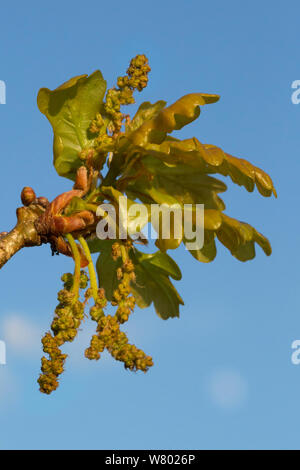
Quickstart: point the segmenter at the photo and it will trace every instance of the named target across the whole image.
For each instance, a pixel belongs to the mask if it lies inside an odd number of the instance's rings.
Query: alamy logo
[[[297,104],[296,105],[300,103],[300,80],[294,80],[292,83],[291,88],[295,90],[292,94],[291,96],[291,100],[293,104]]]
[[[5,365],[6,363],[6,345],[4,341],[0,340],[0,365]]]
[[[0,80],[0,104],[6,104],[6,85],[4,81]]]
[[[292,364],[297,365],[299,365],[300,363],[300,340],[294,340],[291,346],[292,349],[294,350],[291,356],[291,360]]]
[[[96,228],[96,234],[100,240],[121,238],[119,239],[125,239],[129,236],[132,240],[140,238],[148,240],[149,236],[147,229],[147,224],[151,222],[151,229],[150,238],[156,240],[158,237],[165,240],[176,239],[185,239],[185,247],[189,250],[198,250],[202,248],[204,243],[204,204],[185,204],[182,206],[178,204],[169,205],[165,204],[154,204],[146,205],[138,203],[134,203],[128,204],[126,196],[119,196],[118,215],[113,204],[107,203],[98,206],[96,214],[101,219]]]

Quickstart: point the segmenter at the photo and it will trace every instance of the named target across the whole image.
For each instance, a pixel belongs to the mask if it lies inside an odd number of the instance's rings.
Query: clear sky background
[[[0,6],[0,77],[7,85],[7,105],[0,105],[1,205],[0,231],[13,228],[21,189],[26,184],[50,199],[71,186],[69,182],[57,176],[52,166],[52,130],[35,104],[39,87],[54,88],[73,76],[100,69],[111,87],[117,76],[124,73],[131,58],[138,53],[146,53],[152,68],[148,88],[137,97],[137,101],[165,99],[170,103],[188,92],[219,93],[221,101],[204,109],[200,118],[181,132],[182,137],[196,136],[200,141],[220,146],[233,155],[243,157],[272,174],[279,198],[264,198],[256,191],[252,194],[228,181],[229,190],[224,196],[228,214],[250,223],[272,240],[273,254],[268,259],[258,247],[256,259],[247,263],[239,263],[220,244],[216,260],[208,265],[198,263],[183,249],[171,254],[182,268],[183,280],[175,284],[185,301],[180,318],[163,321],[156,316],[153,307],[135,312],[125,327],[130,339],[154,358],[155,365],[147,374],[126,372],[122,365],[106,356],[98,362],[89,361],[82,356],[94,327],[88,323],[76,342],[65,347],[70,355],[59,389],[50,396],[40,395],[36,381],[39,373],[41,352],[40,338],[49,328],[61,284],[60,274],[72,270],[72,262],[63,256],[51,257],[49,246],[23,250],[0,272],[0,339],[7,343],[7,365],[0,365],[0,449],[197,449],[300,448],[300,366],[291,364],[292,342],[300,338],[299,277],[299,177],[300,107],[291,103],[292,82],[300,78],[299,37],[299,1],[202,1],[154,0],[147,2],[53,1],[46,3],[30,1],[2,2]]]

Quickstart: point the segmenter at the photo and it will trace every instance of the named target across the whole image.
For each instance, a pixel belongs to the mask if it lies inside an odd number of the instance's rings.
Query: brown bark
[[[8,260],[22,248],[30,246],[37,246],[41,244],[41,240],[35,226],[35,222],[44,211],[44,208],[38,205],[33,205],[29,207],[22,207],[17,209],[17,223],[14,229],[6,235],[0,238],[0,270]]]

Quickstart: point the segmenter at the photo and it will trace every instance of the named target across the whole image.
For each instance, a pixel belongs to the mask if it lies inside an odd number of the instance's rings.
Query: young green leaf
[[[97,71],[89,76],[83,75],[73,78],[53,91],[43,87],[39,92],[37,100],[39,109],[48,119],[53,127],[54,137],[53,149],[54,155],[54,165],[59,175],[74,180],[78,168],[82,163],[79,157],[79,153],[85,148],[92,146],[93,140],[89,134],[88,130],[92,120],[101,109],[102,102],[106,88],[106,83],[100,71]]]
[[[152,119],[145,122],[133,133],[130,136],[131,141],[136,145],[142,145],[148,143],[155,143],[159,144],[163,142],[168,134],[175,130],[179,130],[199,117],[200,113],[200,106],[218,101],[220,97],[218,95],[214,95],[199,93],[192,93],[184,96],[168,107],[163,109],[156,115]]]
[[[144,122],[149,120],[151,119],[161,111],[161,109],[165,107],[166,103],[166,102],[162,100],[152,104],[149,102],[143,102],[138,109],[138,110],[133,118],[126,131],[126,134],[134,131],[140,127]]]
[[[176,263],[165,253],[159,251],[153,254],[146,254],[135,249],[132,253],[132,259],[135,265],[136,282],[132,282],[132,290],[136,298],[139,307],[144,308],[148,306],[153,302],[156,312],[161,319],[166,319],[179,316],[179,305],[183,305],[184,303],[177,291],[171,282],[169,276],[176,280],[181,280],[181,273]]]
[[[119,258],[115,261],[112,256],[112,246],[115,240],[98,240],[94,244],[93,249],[100,252],[96,264],[96,270],[97,270],[99,286],[104,289],[107,300],[111,301],[113,297],[113,293],[117,288],[119,282],[117,276],[117,269],[122,266],[122,260],[123,259]],[[92,246],[89,244],[90,248]]]

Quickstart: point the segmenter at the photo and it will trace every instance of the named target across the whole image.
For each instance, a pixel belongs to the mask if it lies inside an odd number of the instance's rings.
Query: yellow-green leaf
[[[85,75],[78,76],[73,78],[53,91],[43,87],[39,92],[37,100],[39,109],[48,119],[53,127],[54,137],[53,147],[54,155],[54,165],[59,175],[74,180],[76,175],[76,170],[82,163],[79,158],[79,154],[83,148],[91,146],[93,141],[88,131],[91,121],[100,110],[106,87],[106,83],[99,70],[89,76]]]
[[[189,250],[189,251],[196,260],[201,262],[203,263],[207,263],[212,262],[215,258],[217,253],[215,241],[215,236],[213,232],[205,230],[204,235],[204,244],[202,248],[201,249],[193,250]],[[184,240],[185,245],[187,241],[186,239],[185,239]]]
[[[136,281],[132,283],[132,289],[137,301],[138,307],[143,308],[149,306],[153,301],[156,312],[162,319],[166,319],[179,316],[179,305],[183,305],[183,301],[171,282],[169,276],[179,280],[181,276],[180,270],[174,261],[166,254],[159,251],[153,254],[145,254],[135,249],[132,253],[132,257],[135,267]]]
[[[134,131],[140,127],[144,122],[149,120],[153,118],[164,107],[165,107],[166,103],[166,102],[162,100],[152,104],[149,102],[143,102],[138,109],[138,110],[132,120],[128,126],[126,130],[126,135]]]
[[[150,155],[170,165],[184,165],[203,173],[217,173],[226,176],[230,176],[234,183],[243,186],[251,193],[256,186],[258,190],[263,196],[268,197],[273,193],[276,197],[276,192],[272,180],[269,175],[259,168],[253,165],[245,159],[235,157],[225,152],[220,148],[213,145],[203,144],[195,138],[180,141],[175,139],[167,139],[159,145],[146,143],[143,147],[134,147],[132,151],[139,152],[140,156],[146,155]]]
[[[130,140],[136,145],[143,145],[147,143],[155,143],[160,144],[165,139],[166,135],[174,130],[178,130],[198,118],[200,114],[200,106],[218,101],[220,97],[218,95],[214,95],[199,93],[193,93],[184,96],[168,107],[163,109],[152,119],[145,122],[134,132],[130,136]]]
[[[89,242],[89,246],[92,252],[100,252],[96,264],[96,270],[97,270],[99,286],[104,289],[107,300],[111,301],[113,298],[113,292],[117,289],[119,282],[117,275],[117,269],[122,266],[122,260],[123,259],[119,258],[115,261],[112,256],[112,246],[115,240],[103,240],[95,239],[94,242]]]
[[[272,251],[269,240],[260,233],[253,227],[245,222],[241,222],[222,213],[222,225],[216,232],[218,239],[231,253],[234,256],[241,261],[246,261],[255,258],[255,243],[257,243],[263,250],[268,257]]]

